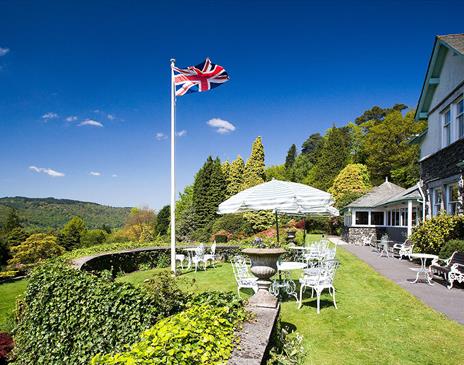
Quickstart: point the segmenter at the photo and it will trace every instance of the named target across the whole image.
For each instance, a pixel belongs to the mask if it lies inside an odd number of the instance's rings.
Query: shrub
[[[0,271],[0,281],[8,279],[11,279],[17,276],[18,275],[18,271],[14,270],[10,271]]]
[[[247,234],[248,235],[253,233],[253,229],[248,221],[244,219],[243,214],[225,214],[217,219],[214,223],[212,227],[212,232],[215,233],[222,231],[230,232],[235,237],[241,233]]]
[[[265,230],[269,228],[275,224],[275,214],[271,211],[261,211],[257,212],[248,212],[243,214],[245,219],[251,226],[254,232],[260,232]]]
[[[107,233],[104,231],[100,229],[96,229],[92,230],[88,230],[82,233],[80,241],[81,246],[83,247],[87,247],[104,243],[106,239]]]
[[[153,277],[144,282],[144,285],[158,304],[158,310],[165,315],[168,315],[173,312],[177,312],[183,309],[189,296],[180,289],[175,278],[167,271],[163,271],[153,275]]]
[[[41,233],[38,234],[34,234],[27,238],[26,241],[17,246],[11,247],[11,249],[14,257],[7,262],[11,267],[18,268],[28,268],[43,260],[61,255],[64,251],[63,247],[58,245],[56,236]]]
[[[439,252],[439,256],[444,259],[451,257],[451,256],[455,251],[462,252],[464,253],[464,240],[452,240],[447,242],[446,242]]]
[[[244,309],[232,311],[227,307],[214,307],[208,304],[194,305],[185,311],[164,319],[142,334],[140,342],[133,345],[128,351],[111,355],[97,355],[92,361],[92,365],[153,364],[187,364],[191,365],[210,364],[224,364],[229,358],[236,343],[234,332],[239,323],[246,318]]]
[[[411,239],[415,243],[415,248],[421,252],[434,254],[438,254],[447,241],[455,239],[464,238],[464,216],[456,216],[444,214],[441,214],[428,220],[427,220],[414,229]]]
[[[7,362],[8,354],[10,353],[14,346],[13,338],[7,333],[1,333],[0,331],[0,365],[6,364]]]
[[[16,365],[37,364],[87,364],[95,354],[122,350],[125,344],[137,341],[141,332],[154,325],[159,319],[176,311],[179,306],[171,307],[161,302],[162,298],[158,298],[150,293],[146,288],[137,287],[124,283],[115,283],[69,267],[65,264],[56,260],[39,267],[33,271],[24,298],[18,307],[17,318],[17,325],[14,331]],[[168,297],[172,294],[167,292],[163,295]]]

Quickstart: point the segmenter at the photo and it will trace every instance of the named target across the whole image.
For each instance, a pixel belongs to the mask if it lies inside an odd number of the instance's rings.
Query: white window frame
[[[445,203],[446,211],[449,214],[457,214],[457,208],[458,200],[451,200],[452,195],[451,190],[453,186],[458,187],[458,182],[454,182],[454,183],[447,184],[445,187],[446,195],[446,199]],[[451,208],[452,205],[454,205],[454,209]]]
[[[453,108],[449,107],[443,111],[442,116],[442,148],[444,148],[448,146],[452,143],[452,109]],[[447,122],[447,116],[449,113],[449,119]]]
[[[434,187],[432,191],[433,206],[432,207],[432,214],[433,216],[437,216],[440,212],[442,209],[442,207],[444,196],[443,188],[441,187]],[[438,204],[437,201],[437,190],[440,190],[441,192],[441,200]]]
[[[455,104],[456,115],[455,119],[456,131],[456,136],[457,136],[456,140],[464,138],[464,99],[462,96]],[[459,107],[460,102],[462,105],[462,109],[460,112]]]

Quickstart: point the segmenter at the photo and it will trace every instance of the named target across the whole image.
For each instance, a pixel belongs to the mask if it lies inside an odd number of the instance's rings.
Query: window
[[[455,214],[457,213],[458,195],[458,185],[459,184],[456,183],[449,185],[447,187],[447,212],[450,214]]]
[[[444,147],[448,146],[451,142],[451,109],[449,109],[443,113],[443,146]]]
[[[358,211],[355,213],[355,217],[356,225],[368,225],[368,219],[369,213],[366,211]]]
[[[384,224],[384,213],[382,212],[371,212],[371,225],[378,225],[383,226]]]
[[[464,99],[461,99],[456,105],[456,123],[458,127],[458,138],[464,138]]]
[[[399,209],[393,209],[391,212],[391,226],[400,226],[400,214]]]
[[[433,191],[433,216],[438,215],[439,211],[440,213],[442,202],[442,189],[440,188],[435,188]]]
[[[401,208],[400,211],[401,220],[400,225],[403,226],[407,226],[407,209],[405,208]]]

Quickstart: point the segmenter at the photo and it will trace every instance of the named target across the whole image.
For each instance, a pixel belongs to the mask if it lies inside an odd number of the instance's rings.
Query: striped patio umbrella
[[[332,206],[333,202],[331,194],[304,184],[277,180],[273,179],[272,181],[266,182],[247,189],[231,197],[219,205],[218,214],[225,214],[246,212],[253,211],[270,210],[276,213],[277,238],[279,241],[278,224],[277,214],[303,215],[314,214],[320,215],[339,216],[338,210]]]

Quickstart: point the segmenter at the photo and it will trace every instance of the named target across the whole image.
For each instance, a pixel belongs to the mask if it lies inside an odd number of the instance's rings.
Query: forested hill
[[[85,221],[87,228],[99,228],[104,224],[113,227],[121,227],[124,223],[126,218],[129,213],[131,208],[106,206],[94,203],[66,199],[44,198],[10,197],[0,198],[0,224],[5,222],[10,208],[15,208],[22,221],[23,226],[27,228],[45,228],[49,227],[56,228],[61,228],[70,219],[74,216],[79,216]]]

